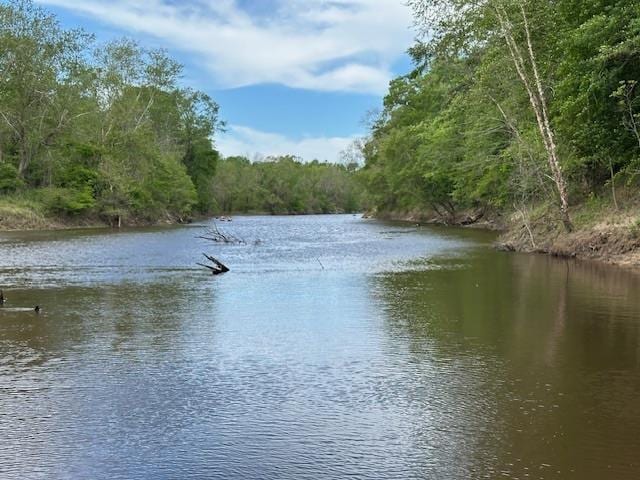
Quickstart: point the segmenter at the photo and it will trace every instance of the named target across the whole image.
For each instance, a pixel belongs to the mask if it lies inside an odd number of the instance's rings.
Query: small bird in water
[[[4,305],[5,302],[6,304],[6,297],[5,299],[3,291],[4,290],[0,289],[0,306]]]
[[[36,313],[40,313],[41,308],[40,307],[38,304],[37,306],[35,306],[34,310]]]

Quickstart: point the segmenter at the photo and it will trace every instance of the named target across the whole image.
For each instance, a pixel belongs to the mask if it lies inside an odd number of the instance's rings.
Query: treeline
[[[0,221],[15,226],[30,226],[29,222],[20,220],[30,215],[65,220],[94,219],[114,225],[148,222],[185,220],[193,214],[230,212],[283,213],[315,213],[348,212],[360,209],[362,189],[354,173],[355,168],[317,162],[305,164],[294,157],[279,157],[253,163],[242,157],[221,159],[211,140],[222,125],[218,118],[218,105],[204,93],[179,86],[182,66],[161,50],[147,50],[132,41],[124,39],[97,46],[92,36],[80,30],[67,30],[61,27],[55,16],[27,0],[13,0],[0,5]]]
[[[259,213],[282,214],[327,213],[355,212],[361,209],[363,190],[355,174],[356,164],[351,164],[347,166],[317,162],[304,163],[291,156],[269,158],[253,163],[243,157],[230,157],[219,161],[213,189],[217,210],[223,213]]]
[[[179,85],[182,66],[161,50],[146,50],[130,40],[120,40],[97,46],[92,36],[80,30],[65,30],[54,16],[27,0],[14,0],[0,4],[0,193],[18,203],[44,209],[49,214],[60,216],[94,216],[112,224],[135,220],[156,221],[161,218],[180,219],[193,211],[204,212],[214,210],[213,181],[218,156],[210,140],[220,125],[217,104],[205,94]]]
[[[362,148],[367,163],[363,173],[369,190],[379,211],[429,210],[451,219],[464,209],[529,212],[536,205],[553,205],[557,217],[569,231],[572,227],[572,207],[596,196],[614,198],[616,186],[637,193],[640,165],[640,5],[636,0],[488,0],[480,2],[464,0],[411,0],[417,22],[422,28],[424,36],[409,50],[416,68],[409,74],[394,80],[384,100],[384,109],[372,126],[371,134]]]

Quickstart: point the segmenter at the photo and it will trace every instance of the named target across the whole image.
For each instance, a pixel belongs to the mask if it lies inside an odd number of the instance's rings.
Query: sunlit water
[[[219,226],[247,241],[245,245],[216,245],[197,238],[202,226],[113,232],[97,231],[0,234],[0,284],[9,300],[0,314],[0,478],[15,479],[336,478],[470,479],[475,478],[640,479],[640,279],[632,273],[586,263],[495,252],[490,247],[491,233],[385,224],[346,216],[240,217]],[[232,272],[215,278],[197,264],[203,251],[216,256],[230,267]],[[43,312],[22,311],[38,304]]]

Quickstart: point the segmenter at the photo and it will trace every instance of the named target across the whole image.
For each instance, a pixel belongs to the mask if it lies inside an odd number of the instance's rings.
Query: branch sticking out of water
[[[233,244],[246,244],[245,240],[241,238],[223,231],[217,227],[215,220],[210,227],[206,231],[203,235],[196,236],[199,238],[218,243]]]
[[[202,255],[214,265],[209,265],[201,263],[197,263],[197,265],[204,267],[210,270],[213,275],[217,275],[225,273],[230,271],[228,267],[215,258],[204,253]]]

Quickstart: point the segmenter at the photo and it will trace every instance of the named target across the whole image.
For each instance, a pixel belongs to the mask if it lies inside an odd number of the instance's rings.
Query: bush
[[[86,212],[94,207],[96,203],[92,189],[88,186],[80,188],[46,188],[38,190],[38,196],[47,210],[55,214],[74,215],[78,215]]]
[[[23,183],[21,179],[19,178],[17,169],[12,164],[6,163],[0,163],[0,192],[6,193],[12,192],[19,188]]]

